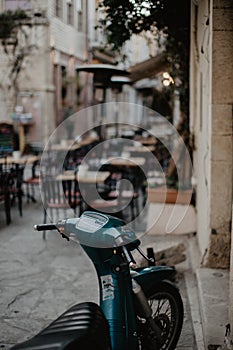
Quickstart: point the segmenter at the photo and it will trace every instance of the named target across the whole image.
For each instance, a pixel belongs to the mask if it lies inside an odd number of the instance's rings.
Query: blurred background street
[[[144,249],[153,246],[161,263],[177,265],[177,279],[185,304],[185,322],[178,348],[204,350],[233,349],[233,238],[232,217],[233,172],[232,121],[233,91],[232,86],[233,58],[233,0],[124,0],[65,0],[0,0],[0,263],[1,320],[0,335],[0,347],[7,348],[35,333],[72,304],[87,298],[96,301],[97,295],[92,266],[78,246],[62,240],[53,233],[47,235],[47,240],[43,241],[42,234],[33,232],[33,225],[55,215],[61,209],[64,214],[92,210],[114,214],[130,223],[137,219],[135,226],[137,233],[147,229],[148,235],[142,238]],[[47,210],[43,212],[38,186],[43,186],[43,203]]]

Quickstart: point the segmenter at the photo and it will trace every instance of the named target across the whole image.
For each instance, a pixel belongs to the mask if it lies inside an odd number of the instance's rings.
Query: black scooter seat
[[[75,305],[64,313],[38,334],[31,339],[15,346],[10,350],[89,350],[87,349],[96,350],[108,350],[111,348],[110,344],[109,327],[108,323],[101,309],[97,304],[90,302],[86,302]]]

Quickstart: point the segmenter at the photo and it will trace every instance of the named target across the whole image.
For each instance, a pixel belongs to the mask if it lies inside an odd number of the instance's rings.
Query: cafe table
[[[125,159],[125,158],[118,156],[120,157],[117,157],[109,158],[106,163],[109,164],[110,164],[115,167],[134,167],[143,166],[145,163],[145,158],[143,157],[129,157],[129,159]]]
[[[62,144],[55,144],[50,147],[49,150],[56,151],[66,151],[66,152],[70,151],[74,151],[80,148],[81,146],[79,144],[75,143],[71,145],[67,144],[69,143],[65,144],[61,143]]]
[[[53,144],[49,149],[49,150],[56,151],[74,151],[79,149],[82,147],[90,145],[95,142],[99,140],[98,139],[97,137],[87,137],[87,138],[79,140],[74,140],[73,142],[69,140],[65,140],[59,144]]]
[[[136,175],[141,167],[143,167],[146,161],[145,157],[133,157],[125,158],[122,156],[118,156],[120,157],[111,157],[107,159],[103,160],[102,164],[106,167],[106,170],[109,170],[111,174],[116,173],[116,174],[120,174],[121,178],[129,178]]]
[[[79,183],[95,184],[102,183],[110,176],[110,172],[94,171],[87,171],[84,173],[79,174],[78,171],[76,175],[75,175],[74,171],[68,171],[70,170],[66,171],[56,177],[56,180],[61,181],[71,181],[76,179]]]
[[[32,164],[40,159],[38,156],[30,155],[26,155],[28,156],[22,156],[18,158],[12,156],[8,156],[3,158],[0,158],[0,164],[4,165],[13,164],[23,165],[28,164]]]
[[[145,157],[130,157],[126,159],[125,160],[122,156],[117,158],[112,158],[108,159],[107,164],[108,164],[113,167],[112,168],[112,172],[121,174],[121,177],[129,180],[130,182],[134,187],[134,189],[137,189],[142,188],[145,179],[145,175],[143,170],[144,164],[145,166],[146,161]]]
[[[85,173],[79,173],[75,174],[74,171],[70,171],[68,170],[57,176],[56,179],[58,181],[72,181],[76,180],[79,186],[79,188],[82,187],[80,193],[80,198],[81,202],[80,207],[80,213],[82,213],[85,207],[85,203],[87,198],[91,197],[92,194],[95,193],[96,187],[94,190],[93,185],[99,184],[103,184],[111,174],[110,172],[106,171],[85,171]],[[84,198],[82,197],[85,196]]]
[[[146,146],[149,145],[155,145],[157,141],[155,137],[153,136],[149,137],[145,137],[135,138],[135,141],[137,141],[141,143],[141,144]]]
[[[155,151],[155,147],[150,145],[148,146],[142,146],[138,145],[140,146],[128,146],[124,147],[123,152],[145,153],[147,153]]]

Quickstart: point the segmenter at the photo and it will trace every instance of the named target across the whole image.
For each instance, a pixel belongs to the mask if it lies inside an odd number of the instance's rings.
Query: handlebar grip
[[[34,228],[35,231],[39,231],[52,230],[57,230],[58,228],[56,224],[41,224],[39,225],[35,225]]]

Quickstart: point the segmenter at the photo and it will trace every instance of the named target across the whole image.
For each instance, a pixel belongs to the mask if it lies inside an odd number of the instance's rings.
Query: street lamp
[[[125,76],[129,75],[129,72],[112,65],[104,64],[87,64],[89,65],[84,65],[76,67],[76,71],[91,73],[93,74],[93,95],[97,94],[100,98],[100,102],[103,104],[105,102],[106,98],[106,89],[110,87],[110,88],[114,86],[114,81],[110,81],[113,76]],[[104,139],[103,134],[103,129],[101,123],[103,116],[104,115],[101,115],[100,125],[98,127],[98,132],[100,140]],[[104,114],[103,113],[103,109],[102,107],[101,114]],[[102,94],[101,92],[102,89]]]
[[[111,79],[111,87],[115,92],[115,115],[116,133],[116,137],[120,136],[119,135],[119,112],[117,103],[119,102],[118,97],[119,99],[119,93],[122,93],[123,85],[132,83],[130,79],[131,78],[129,78],[125,76],[112,76]]]

